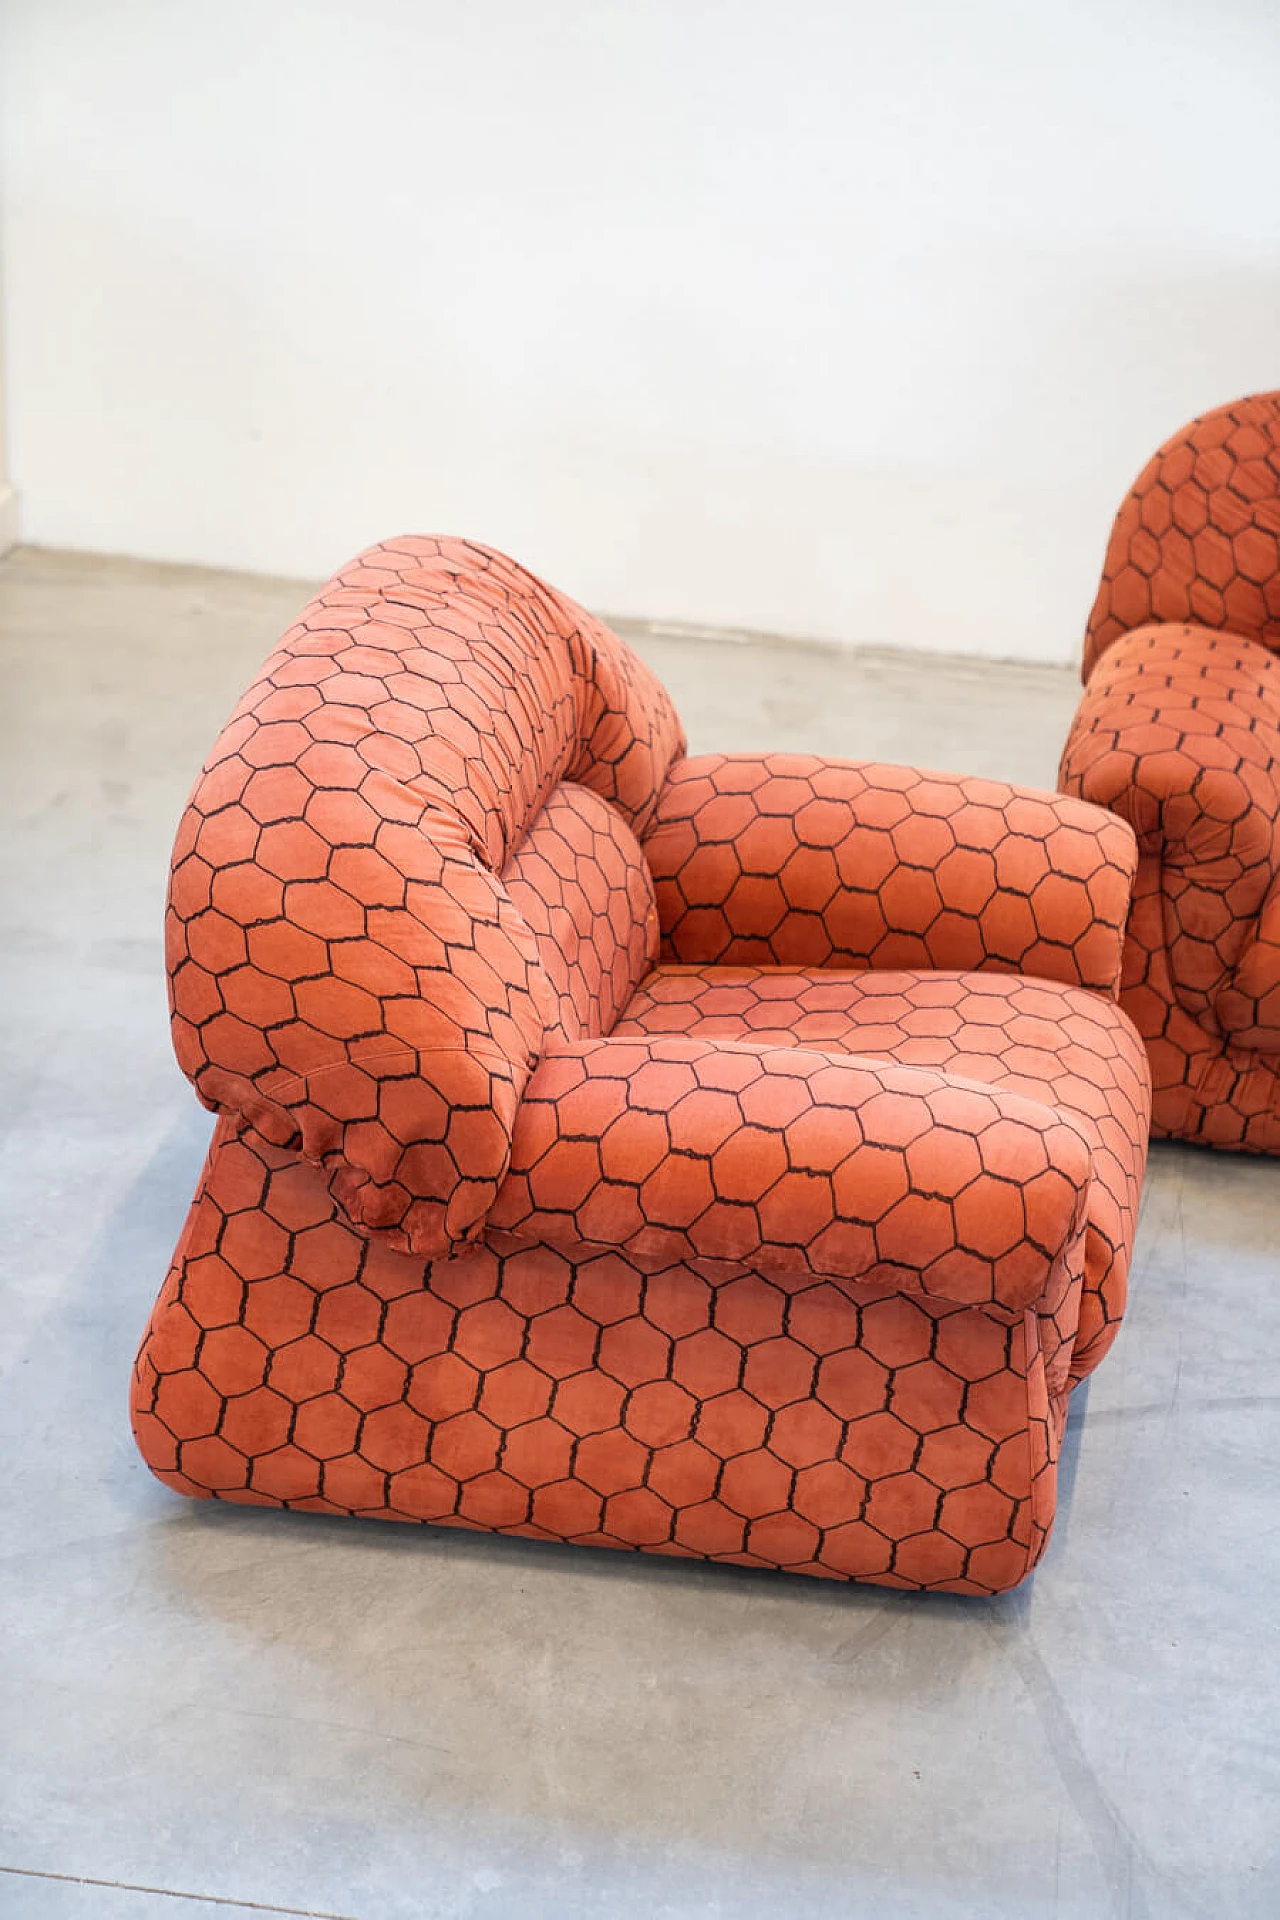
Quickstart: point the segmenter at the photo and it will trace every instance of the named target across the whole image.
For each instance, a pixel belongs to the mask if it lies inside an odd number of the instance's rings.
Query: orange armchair
[[[178,1058],[218,1120],[203,1177],[134,1369],[134,1432],[151,1467],[173,1488],[215,1498],[455,1525],[972,1593],[1020,1581],[1048,1540],[1067,1392],[1111,1344],[1121,1313],[1145,1149],[1148,1089],[1141,1045],[1114,1000],[1135,846],[1125,824],[1076,800],[947,776],[791,756],[690,758],[666,693],[611,632],[503,556],[459,541],[408,539],[371,550],[327,587],[286,637],[230,720],[196,786],[176,845],[166,926]]]
[[[1153,1132],[1223,1148],[1280,1153],[1280,597],[1280,394],[1263,394],[1208,413],[1167,441],[1140,475],[1115,522],[1085,644],[1086,691],[1066,744],[1059,778],[1063,790],[1114,810],[1134,828],[1141,848],[1124,963],[1122,1002],[1146,1041],[1153,1077]]]

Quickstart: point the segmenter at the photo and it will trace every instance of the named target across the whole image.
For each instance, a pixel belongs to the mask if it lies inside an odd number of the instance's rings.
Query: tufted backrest
[[[1143,470],[1118,512],[1105,556],[1103,574],[1087,628],[1083,668],[1086,682],[1100,656],[1121,634],[1152,622],[1190,623],[1233,633],[1280,650],[1280,391],[1254,395],[1202,415],[1167,441]]]
[[[651,957],[656,934],[651,883],[637,842],[685,740],[667,695],[650,672],[607,628],[503,555],[458,539],[410,537],[370,549],[322,590],[282,641],[233,713],[196,785],[175,844],[166,929],[175,1051],[204,1101],[320,1164],[351,1219],[428,1258],[477,1235],[506,1166],[511,1127],[525,1082],[548,1037],[607,1031]]]

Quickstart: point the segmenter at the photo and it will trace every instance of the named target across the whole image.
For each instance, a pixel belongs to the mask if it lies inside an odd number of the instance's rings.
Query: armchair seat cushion
[[[661,966],[641,983],[614,1035],[681,1035],[843,1051],[911,1066],[928,1067],[1040,1101],[1075,1122],[1092,1147],[1083,1291],[1069,1378],[1076,1380],[1094,1368],[1114,1339],[1126,1302],[1126,1271],[1144,1168],[1149,1092],[1144,1050],[1132,1024],[1114,1004],[1093,993],[1046,980],[1012,979],[989,973],[858,972],[820,969]]]

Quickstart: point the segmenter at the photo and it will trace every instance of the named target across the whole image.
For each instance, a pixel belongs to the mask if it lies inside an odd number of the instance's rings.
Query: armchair
[[[1123,969],[1122,1003],[1144,1037],[1153,1075],[1153,1133],[1223,1148],[1280,1154],[1280,601],[1280,394],[1262,394],[1207,413],[1169,440],[1144,470],[1117,516],[1086,638],[1084,694],[1064,750],[1059,781],[1064,791],[1111,809],[1134,828],[1140,852]]]
[[[1148,1086],[1140,1042],[1113,1001],[1135,848],[1125,824],[1077,800],[948,776],[791,756],[690,756],[665,691],[609,630],[503,556],[464,542],[416,538],[376,547],[329,584],[282,642],[232,717],[197,784],[175,846],[166,933],[178,1059],[218,1119],[203,1176],[134,1369],[133,1422],[144,1457],[170,1487],[214,1498],[447,1524],[976,1594],[1025,1576],[1048,1540],[1067,1392],[1111,1344],[1121,1313],[1145,1149]]]

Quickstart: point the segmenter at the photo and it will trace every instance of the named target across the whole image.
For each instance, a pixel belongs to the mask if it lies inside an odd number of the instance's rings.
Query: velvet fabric
[[[406,538],[364,554],[307,608],[237,709],[197,784],[175,848],[167,935],[176,1047],[202,1098],[219,1116],[206,1168],[134,1370],[133,1420],[144,1457],[171,1487],[214,1498],[457,1525],[976,1594],[1016,1584],[1047,1542],[1068,1392],[1110,1345],[1122,1313],[1149,1118],[1143,1049],[1114,998],[1134,854],[1129,828],[1076,799],[908,770],[790,756],[689,756],[667,694],[613,634],[505,557],[461,541]]]

